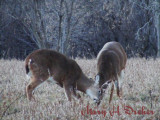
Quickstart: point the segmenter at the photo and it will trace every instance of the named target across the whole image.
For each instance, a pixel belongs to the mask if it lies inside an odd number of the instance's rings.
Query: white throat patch
[[[100,76],[98,75],[96,75],[95,80],[95,85],[98,85],[100,80]]]
[[[93,98],[93,94],[91,90],[89,89],[87,89],[86,92],[86,94],[90,96],[92,98]]]
[[[91,99],[98,99],[98,97],[96,95],[92,90],[88,89],[86,90],[86,94],[90,96]]]

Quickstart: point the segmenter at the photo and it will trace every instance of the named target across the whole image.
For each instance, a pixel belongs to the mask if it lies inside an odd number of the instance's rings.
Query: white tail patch
[[[30,70],[29,72],[26,76],[29,81],[30,77],[31,79],[32,73]],[[28,64],[29,70],[30,68],[30,64],[32,60],[30,58]]]
[[[30,64],[32,60],[30,58],[28,64],[28,65],[30,69]]]

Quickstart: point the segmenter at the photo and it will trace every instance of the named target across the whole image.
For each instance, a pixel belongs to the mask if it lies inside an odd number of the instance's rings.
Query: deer
[[[127,56],[123,48],[120,43],[112,41],[113,42],[107,42],[100,51],[97,56],[97,73],[95,77],[95,82],[98,84],[101,89],[100,95],[100,101],[101,101],[104,95],[105,91],[110,83],[112,83],[111,91],[110,95],[109,104],[111,103],[113,95],[114,87],[114,83],[116,87],[117,96],[120,98],[122,95],[122,79],[124,72],[124,68],[125,70],[127,60]],[[100,102],[99,103],[100,105]]]
[[[40,49],[34,51],[27,56],[25,60],[25,66],[27,77],[30,81],[28,85],[26,87],[26,92],[28,100],[35,99],[32,93],[35,88],[46,81],[49,82],[53,82],[51,83],[56,84],[62,88],[64,88],[66,97],[68,101],[71,101],[72,96],[78,99],[82,97],[76,92],[77,90],[82,92],[86,94],[97,103],[99,102],[99,97],[100,89],[98,84],[93,80],[88,78],[82,71],[78,64],[73,60],[58,52],[53,50],[44,49]]]

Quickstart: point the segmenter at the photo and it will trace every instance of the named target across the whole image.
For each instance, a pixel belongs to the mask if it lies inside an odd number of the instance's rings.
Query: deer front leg
[[[111,103],[113,95],[114,88],[114,84],[112,82],[112,86],[110,95],[109,104]]]
[[[122,88],[124,75],[124,70],[122,70],[119,77],[118,81],[119,89],[119,97],[122,97]]]
[[[76,92],[75,88],[74,90],[73,88],[73,93],[74,97],[75,97],[78,99],[82,97],[77,93]]]
[[[117,96],[120,97],[120,92],[119,85],[119,81],[117,80],[115,80],[114,83],[116,87]]]
[[[71,89],[70,85],[64,83],[65,94],[68,101],[71,101],[71,93],[72,89],[71,91],[72,87]]]

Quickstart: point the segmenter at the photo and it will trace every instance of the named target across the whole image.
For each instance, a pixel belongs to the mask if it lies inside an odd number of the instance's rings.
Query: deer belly
[[[32,77],[32,72],[30,70],[29,72],[26,76],[28,80]]]
[[[57,84],[57,81],[55,80],[54,79],[52,76],[48,78],[47,81],[48,82],[53,84]]]

